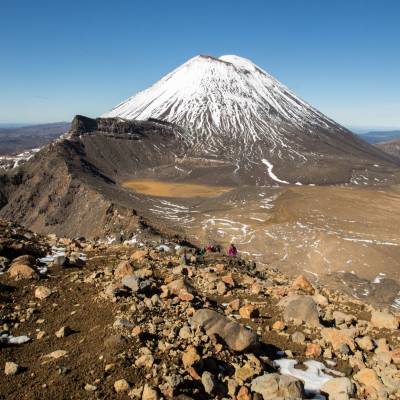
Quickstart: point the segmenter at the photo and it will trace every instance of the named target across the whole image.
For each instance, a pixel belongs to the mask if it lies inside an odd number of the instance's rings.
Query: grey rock
[[[122,279],[122,284],[126,287],[132,290],[132,292],[138,292],[140,288],[139,283],[140,285],[139,278],[133,275],[125,275]]]
[[[241,352],[253,346],[258,342],[256,334],[235,321],[232,321],[223,315],[215,311],[207,309],[201,309],[196,311],[192,318],[191,324],[194,329],[199,328],[203,328],[208,336],[216,335],[223,339],[230,349],[232,350]]]
[[[4,272],[7,268],[10,262],[6,257],[0,257],[0,272]]]
[[[349,399],[349,396],[355,395],[355,386],[350,379],[345,377],[339,378],[333,378],[328,381],[321,386],[321,391],[329,395],[329,400],[342,400]]]
[[[204,372],[203,373],[201,379],[204,389],[207,392],[205,393],[211,394],[216,390],[217,384],[216,378],[210,372],[206,371]]]
[[[185,325],[180,329],[179,334],[179,336],[183,339],[189,339],[192,335],[192,333],[190,327],[186,325]]]
[[[265,374],[254,379],[251,383],[251,390],[262,395],[264,400],[295,400],[302,399],[304,394],[304,386],[302,381],[290,376],[281,375],[277,373],[273,373],[271,374]]]
[[[302,332],[296,331],[291,336],[292,341],[295,343],[300,344],[304,344],[304,343],[306,339],[305,335]]]
[[[5,375],[16,375],[19,371],[19,365],[13,362],[6,362],[5,365],[4,371]]]
[[[128,320],[127,319],[117,318],[114,323],[113,326],[115,327],[132,328],[135,326],[135,325]]]
[[[285,298],[277,304],[285,309],[283,314],[285,322],[293,322],[298,325],[306,323],[312,326],[320,326],[319,318],[319,314],[317,306],[315,302],[311,296],[303,295],[292,295]]]

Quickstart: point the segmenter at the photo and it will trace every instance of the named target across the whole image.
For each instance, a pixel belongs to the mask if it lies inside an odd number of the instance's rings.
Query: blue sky
[[[196,54],[236,54],[250,59],[276,77],[303,98],[340,123],[353,127],[393,128],[400,127],[400,0],[282,0],[278,1],[258,0],[147,1],[55,0],[51,1],[31,0],[2,0],[0,4],[0,123],[30,123],[69,120],[77,113],[95,117],[106,111],[124,99],[147,87],[169,71]]]

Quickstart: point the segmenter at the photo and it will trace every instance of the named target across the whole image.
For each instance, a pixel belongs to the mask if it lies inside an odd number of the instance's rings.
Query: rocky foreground
[[[282,399],[323,398],[338,399],[400,399],[400,355],[399,316],[369,306],[327,288],[313,286],[302,276],[292,280],[271,267],[260,269],[251,262],[210,252],[203,257],[190,255],[185,263],[184,248],[176,243],[141,243],[109,244],[81,239],[73,240],[35,234],[3,220],[0,224],[0,360],[1,366],[0,399],[36,399],[127,398],[148,400],[165,398],[192,399],[222,398],[249,399]]]

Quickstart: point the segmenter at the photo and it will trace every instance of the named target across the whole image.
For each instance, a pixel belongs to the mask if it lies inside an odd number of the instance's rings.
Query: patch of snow
[[[170,252],[172,251],[170,247],[166,245],[158,245],[160,246],[156,247],[157,250],[169,253]]]
[[[267,167],[268,173],[271,179],[279,183],[288,184],[289,184],[289,182],[279,179],[272,171],[273,167],[273,163],[272,165],[267,159],[263,159],[261,160]]]
[[[26,343],[30,341],[31,340],[28,336],[22,335],[24,336],[14,336],[6,334],[4,334],[0,336],[0,342],[6,344],[18,345]]]
[[[384,279],[386,275],[386,274],[381,272],[373,279],[372,283],[374,284],[378,284],[381,283],[382,279]]]
[[[303,381],[305,390],[307,395],[319,394],[321,390],[321,386],[325,383],[334,378],[335,377],[326,373],[328,372],[334,375],[338,374],[334,371],[328,368],[322,363],[314,360],[309,360],[302,363],[308,369],[304,370],[295,368],[295,366],[298,362],[292,359],[280,359],[274,361],[274,365],[278,366],[281,374],[292,376]]]

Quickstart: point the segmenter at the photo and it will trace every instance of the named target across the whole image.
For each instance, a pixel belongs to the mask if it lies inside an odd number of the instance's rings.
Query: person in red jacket
[[[233,243],[232,242],[228,249],[228,256],[232,256],[233,257],[237,256],[237,249]]]

